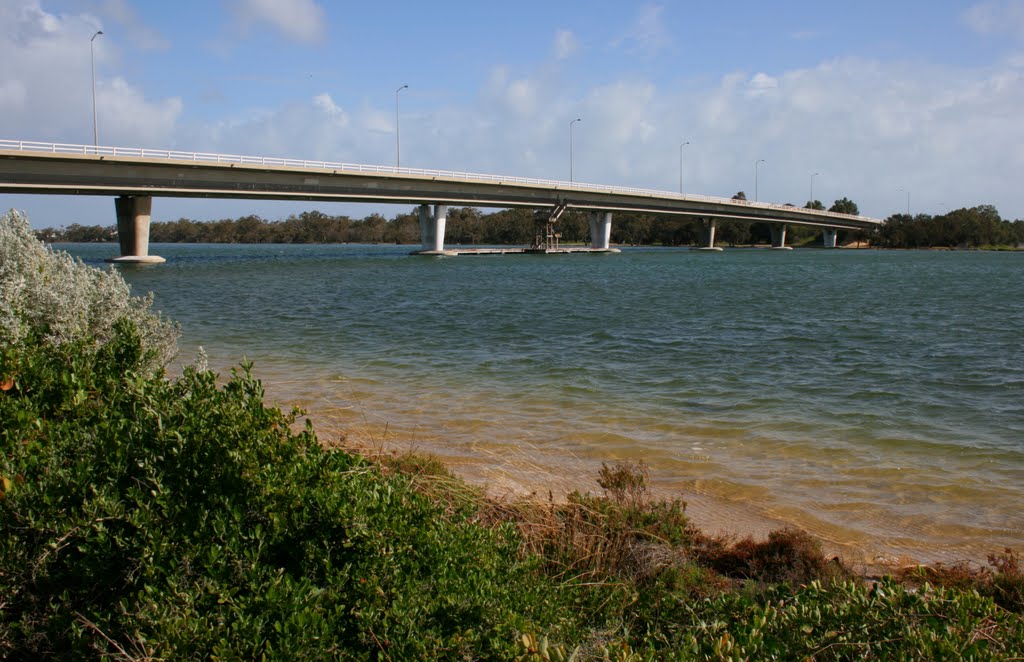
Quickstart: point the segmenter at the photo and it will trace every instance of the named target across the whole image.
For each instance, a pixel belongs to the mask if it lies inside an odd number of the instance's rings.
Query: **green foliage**
[[[163,658],[337,657],[549,659],[651,659],[679,655],[686,659],[788,659],[809,655],[824,659],[951,657],[998,659],[1022,651],[1023,622],[973,590],[906,590],[890,584],[871,591],[857,584],[779,584],[736,593],[713,571],[688,561],[692,541],[681,503],[650,500],[643,466],[605,466],[599,476],[607,496],[579,495],[551,512],[569,522],[540,559],[523,551],[525,540],[503,521],[485,527],[472,507],[454,509],[416,486],[415,476],[439,473],[433,464],[401,460],[411,475],[346,452],[322,448],[309,426],[294,432],[295,416],[264,406],[262,388],[245,365],[220,387],[214,374],[190,368],[175,382],[130,372],[142,349],[138,332],[124,321],[101,352],[91,359],[70,345],[37,344],[23,360],[20,386],[0,393],[0,532],[0,655],[11,658],[111,655]],[[785,567],[802,537],[769,537],[759,557],[765,569]],[[1006,557],[1005,575],[1015,577],[1014,557]]]
[[[4,393],[0,401],[3,495],[0,505],[0,593],[3,597],[0,656],[21,657],[129,653],[162,657],[326,657],[334,650],[372,657],[375,651],[405,659],[437,655],[501,656],[502,645],[536,615],[546,627],[556,628],[531,562],[519,559],[517,539],[507,527],[487,529],[450,513],[412,488],[404,474],[386,474],[353,454],[323,450],[309,427],[293,433],[294,416],[263,406],[263,390],[245,366],[219,388],[214,374],[189,368],[177,382],[141,377],[125,369],[140,349],[139,337],[128,324],[121,324],[101,360],[86,366],[74,351],[41,351],[23,363],[21,388]]]
[[[882,247],[895,248],[923,248],[927,247],[962,248],[1017,247],[1024,246],[1024,221],[1013,221],[1003,220],[996,209],[988,204],[970,208],[959,209],[940,216],[921,214],[911,216],[900,214],[889,217],[872,238],[872,244]]]
[[[598,479],[605,495],[574,494],[567,503],[502,509],[473,491],[450,486],[455,479],[434,461],[399,456],[375,464],[352,452],[322,447],[309,424],[264,404],[263,388],[245,364],[220,386],[216,374],[190,367],[176,381],[162,378],[150,339],[132,314],[121,314],[102,330],[103,340],[43,322],[17,296],[6,298],[19,337],[0,346],[0,659],[115,657],[125,659],[410,659],[639,660],[652,659],[1019,659],[1024,651],[1020,562],[1010,550],[992,559],[991,582],[954,588],[831,580],[816,543],[803,532],[776,532],[765,541],[718,545],[718,560],[744,561],[732,575],[747,578],[741,589],[715,569],[706,538],[689,529],[683,502],[651,499],[644,465],[603,466]],[[25,242],[4,244],[5,292],[24,293],[12,253],[37,250]],[[96,276],[77,268],[55,273],[90,283]],[[26,264],[49,266],[46,257]]]
[[[307,211],[275,222],[252,215],[239,218],[199,222],[185,218],[151,224],[150,240],[157,243],[361,243],[417,244],[421,241],[418,215],[415,209],[388,219],[375,213],[361,219],[328,215],[318,211]],[[531,243],[535,232],[535,213],[545,217],[550,210],[508,209],[485,213],[477,209],[452,207],[448,211],[445,237],[448,245],[522,245]],[[622,211],[616,213],[610,241],[616,244],[678,246],[700,244],[699,220],[671,215],[660,216]],[[769,243],[769,224],[723,220],[718,223],[719,242],[734,245]],[[48,241],[113,241],[116,237],[115,228],[73,226],[63,229],[47,228],[36,233],[40,239]],[[591,239],[587,212],[569,208],[562,216],[556,226],[563,244],[589,243]],[[791,225],[789,231],[794,243],[799,243],[805,231],[810,236],[817,234],[814,229]],[[738,192],[733,199],[746,200],[744,192]]]
[[[140,337],[143,349],[130,369],[145,372],[160,372],[177,351],[178,327],[151,311],[152,298],[131,297],[128,285],[116,270],[103,271],[89,267],[63,252],[53,251],[37,241],[25,217],[13,210],[0,217],[0,352],[5,352],[7,366],[0,366],[0,377],[17,377],[20,369],[16,364],[22,354],[19,350],[41,342],[51,346],[74,345],[79,353],[94,355],[113,339],[117,325],[127,321],[134,326]]]
[[[836,200],[829,209],[829,211],[838,213],[854,215],[859,215],[859,208],[854,202],[845,197]]]
[[[975,592],[958,592],[927,586],[920,590],[908,590],[888,579],[868,588],[855,581],[831,583],[814,582],[795,591],[779,587],[760,593],[724,593],[712,599],[695,601],[681,598],[663,611],[656,637],[659,646],[680,652],[680,658],[706,660],[783,660],[940,659],[975,660],[1014,659],[1024,648],[1024,631],[1019,618],[1005,612]]]

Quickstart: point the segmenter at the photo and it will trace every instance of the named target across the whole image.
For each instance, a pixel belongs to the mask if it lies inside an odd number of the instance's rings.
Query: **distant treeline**
[[[987,204],[970,208],[963,208],[938,216],[920,214],[911,216],[904,214],[890,216],[882,227],[872,235],[871,242],[874,246],[890,248],[915,248],[938,247],[961,248],[1000,247],[1024,248],[1024,220],[1011,221],[1002,219],[995,207]]]
[[[376,213],[359,220],[310,210],[275,222],[253,215],[238,218],[202,222],[184,218],[174,221],[152,222],[149,241],[157,243],[366,243],[418,244],[421,237],[416,213],[399,214],[390,220]],[[1024,221],[1003,221],[992,206],[958,210],[939,217],[894,215],[878,232],[840,232],[840,241],[865,240],[876,246],[900,248],[1016,245],[1024,244]],[[530,245],[536,232],[535,211],[528,209],[508,209],[485,214],[474,208],[449,208],[444,242],[449,245]],[[613,219],[611,242],[617,245],[695,246],[701,239],[700,221],[692,218],[618,212]],[[718,221],[715,243],[732,246],[770,243],[770,224]],[[116,227],[71,225],[62,229],[47,228],[36,233],[45,241],[94,242],[116,241]],[[557,223],[562,243],[585,243],[590,241],[588,216],[585,212],[567,211]],[[807,227],[789,226],[787,243],[796,245],[819,241],[822,231]],[[857,214],[857,205],[843,197],[832,206],[831,210]],[[807,207],[824,208],[816,200]]]

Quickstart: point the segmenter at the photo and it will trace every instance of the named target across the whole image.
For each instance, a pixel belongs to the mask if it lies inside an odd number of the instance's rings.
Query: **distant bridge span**
[[[147,253],[152,197],[237,198],[407,204],[419,205],[423,254],[443,254],[445,217],[449,204],[482,207],[525,207],[551,210],[552,220],[567,209],[589,210],[593,251],[608,251],[612,214],[618,212],[683,215],[704,219],[705,247],[714,248],[715,219],[772,223],[773,245],[784,248],[786,224],[820,227],[824,232],[826,246],[835,246],[837,229],[870,229],[882,223],[877,219],[775,204],[628,187],[565,182],[531,178],[346,163],[144,149],[0,140],[0,193],[12,193],[115,196],[122,261],[160,261]]]

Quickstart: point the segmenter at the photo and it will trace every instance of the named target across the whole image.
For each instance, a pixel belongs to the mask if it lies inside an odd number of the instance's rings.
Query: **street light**
[[[760,163],[765,162],[765,159],[758,159],[755,163],[755,202],[759,200],[758,189],[758,167]]]
[[[815,199],[813,194],[814,182],[814,178],[820,174],[816,172],[811,175],[810,180],[810,192],[809,203],[813,203]]]
[[[96,31],[90,40],[91,72],[92,70],[92,97],[94,133],[94,147],[98,147],[98,129],[96,105],[95,72],[94,41],[97,36],[104,34],[102,31]]]
[[[406,84],[398,88],[395,93],[396,123],[396,168],[400,168],[400,127],[399,104],[399,92],[410,87]]]
[[[898,190],[906,193],[906,201],[907,199],[906,208],[906,215],[910,218],[910,193],[909,189],[902,189],[902,188]]]
[[[569,126],[570,134],[570,183],[574,182],[573,177],[573,127],[574,123],[581,121],[581,118],[576,118],[570,122]]]
[[[679,149],[679,193],[682,194],[683,192],[683,185],[682,181],[683,175],[683,147],[686,145],[691,144],[687,141],[685,141],[680,144]]]

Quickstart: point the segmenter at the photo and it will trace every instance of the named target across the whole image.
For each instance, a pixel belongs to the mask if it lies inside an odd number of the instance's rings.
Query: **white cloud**
[[[638,15],[624,34],[612,42],[613,46],[623,48],[632,53],[647,55],[652,55],[668,47],[673,43],[662,18],[663,6],[654,3],[642,6]]]
[[[325,92],[305,101],[291,103],[276,109],[254,109],[241,116],[209,124],[192,126],[187,129],[187,145],[201,145],[204,151],[336,161],[376,163],[389,162],[394,153],[394,124],[385,113],[366,108],[352,117]],[[406,126],[403,122],[403,139]]]
[[[778,88],[778,81],[774,78],[764,73],[758,73],[749,80],[747,87],[747,93],[749,97],[753,97],[762,96],[771,92]]]
[[[366,130],[371,132],[392,134],[395,132],[394,113],[379,109],[365,107],[361,115],[361,121]]]
[[[128,4],[127,0],[104,0],[101,13],[124,26],[124,33],[134,46],[142,50],[166,50],[170,45],[169,41],[158,32],[144,24],[140,19],[134,9]]]
[[[969,27],[980,34],[987,35],[1007,33],[1019,40],[1024,40],[1024,0],[986,0],[972,6],[964,12],[962,18]]]
[[[99,81],[97,88],[97,108],[100,124],[101,144],[153,147],[167,146],[173,143],[175,122],[182,112],[183,104],[179,98],[171,98],[156,102],[147,101],[142,92],[119,76],[109,80]]]
[[[530,117],[537,113],[540,83],[534,79],[524,78],[510,80],[507,68],[503,67],[496,67],[492,71],[486,86],[486,94],[504,108],[512,110],[517,116]]]
[[[576,37],[571,31],[562,29],[557,31],[554,42],[554,55],[557,60],[562,60],[571,56],[576,53],[579,47],[579,43]]]
[[[37,0],[6,0],[0,3],[0,96],[5,137],[32,140],[83,143],[91,143],[93,135],[89,36],[104,26],[91,14],[52,14],[45,11]],[[100,37],[95,40],[97,109],[100,141],[106,144],[165,145],[173,139],[173,129],[182,109],[181,99],[149,100],[139,88],[120,77],[111,77],[107,72],[118,64],[113,44]]]
[[[347,126],[349,122],[349,118],[346,112],[341,107],[337,105],[329,94],[325,93],[321,93],[313,98],[313,102],[316,107],[320,108],[333,124],[339,127],[343,127]]]
[[[326,24],[325,10],[314,0],[289,0],[285,2],[278,0],[235,0],[233,8],[244,30],[254,24],[266,24],[278,30],[289,39],[306,43],[315,43],[323,40],[326,35],[325,22]]]
[[[951,206],[991,203],[1013,217],[1024,216],[1024,197],[1013,178],[1024,166],[1017,146],[1024,143],[1024,126],[1017,119],[1024,100],[1024,63],[1010,60],[983,71],[843,57],[803,69],[730,74],[698,89],[669,90],[639,76],[614,79],[580,93],[570,89],[543,67],[533,76],[496,66],[484,83],[478,104],[442,105],[427,112],[409,112],[402,115],[402,164],[421,167],[567,179],[569,122],[577,116],[584,120],[574,127],[574,168],[576,180],[676,190],[681,136],[692,143],[685,150],[683,180],[688,191],[727,196],[743,189],[752,194],[754,161],[761,159],[759,196],[768,201],[804,203],[810,173],[819,171],[814,192],[826,203],[846,195],[857,202],[864,213],[885,216],[903,206],[902,188],[911,190],[916,209],[941,212],[941,203]],[[196,130],[187,143],[211,150],[372,163],[392,163],[394,157],[393,108],[383,105],[348,113],[327,94]]]
[[[492,67],[475,100],[402,106],[402,165],[561,179],[568,179],[569,121],[580,116],[584,121],[574,126],[574,173],[577,180],[675,190],[678,185],[680,139],[686,139],[683,178],[687,191],[724,196],[753,188],[753,163],[762,158],[759,183],[761,199],[801,204],[808,192],[809,174],[816,171],[815,194],[827,203],[848,195],[868,214],[885,216],[906,204],[900,189],[911,190],[915,210],[936,212],[948,207],[992,203],[1009,217],[1024,217],[1024,193],[1016,180],[1024,169],[1024,123],[1019,122],[1019,109],[1024,106],[1024,56],[1009,57],[982,69],[842,57],[798,69],[735,71],[708,83],[690,80],[682,90],[638,74],[601,79],[587,89],[567,81],[557,63],[559,35],[548,59],[531,72],[504,65]],[[126,76],[118,76],[114,41],[96,40],[100,140],[104,143],[369,163],[395,162],[394,105],[386,94],[377,105],[339,95],[305,93],[270,108],[236,110],[233,116],[183,125],[181,99],[151,99]],[[39,2],[0,0],[0,112],[6,137],[88,143],[92,136],[88,35],[103,26],[92,14],[54,15],[41,10]]]

